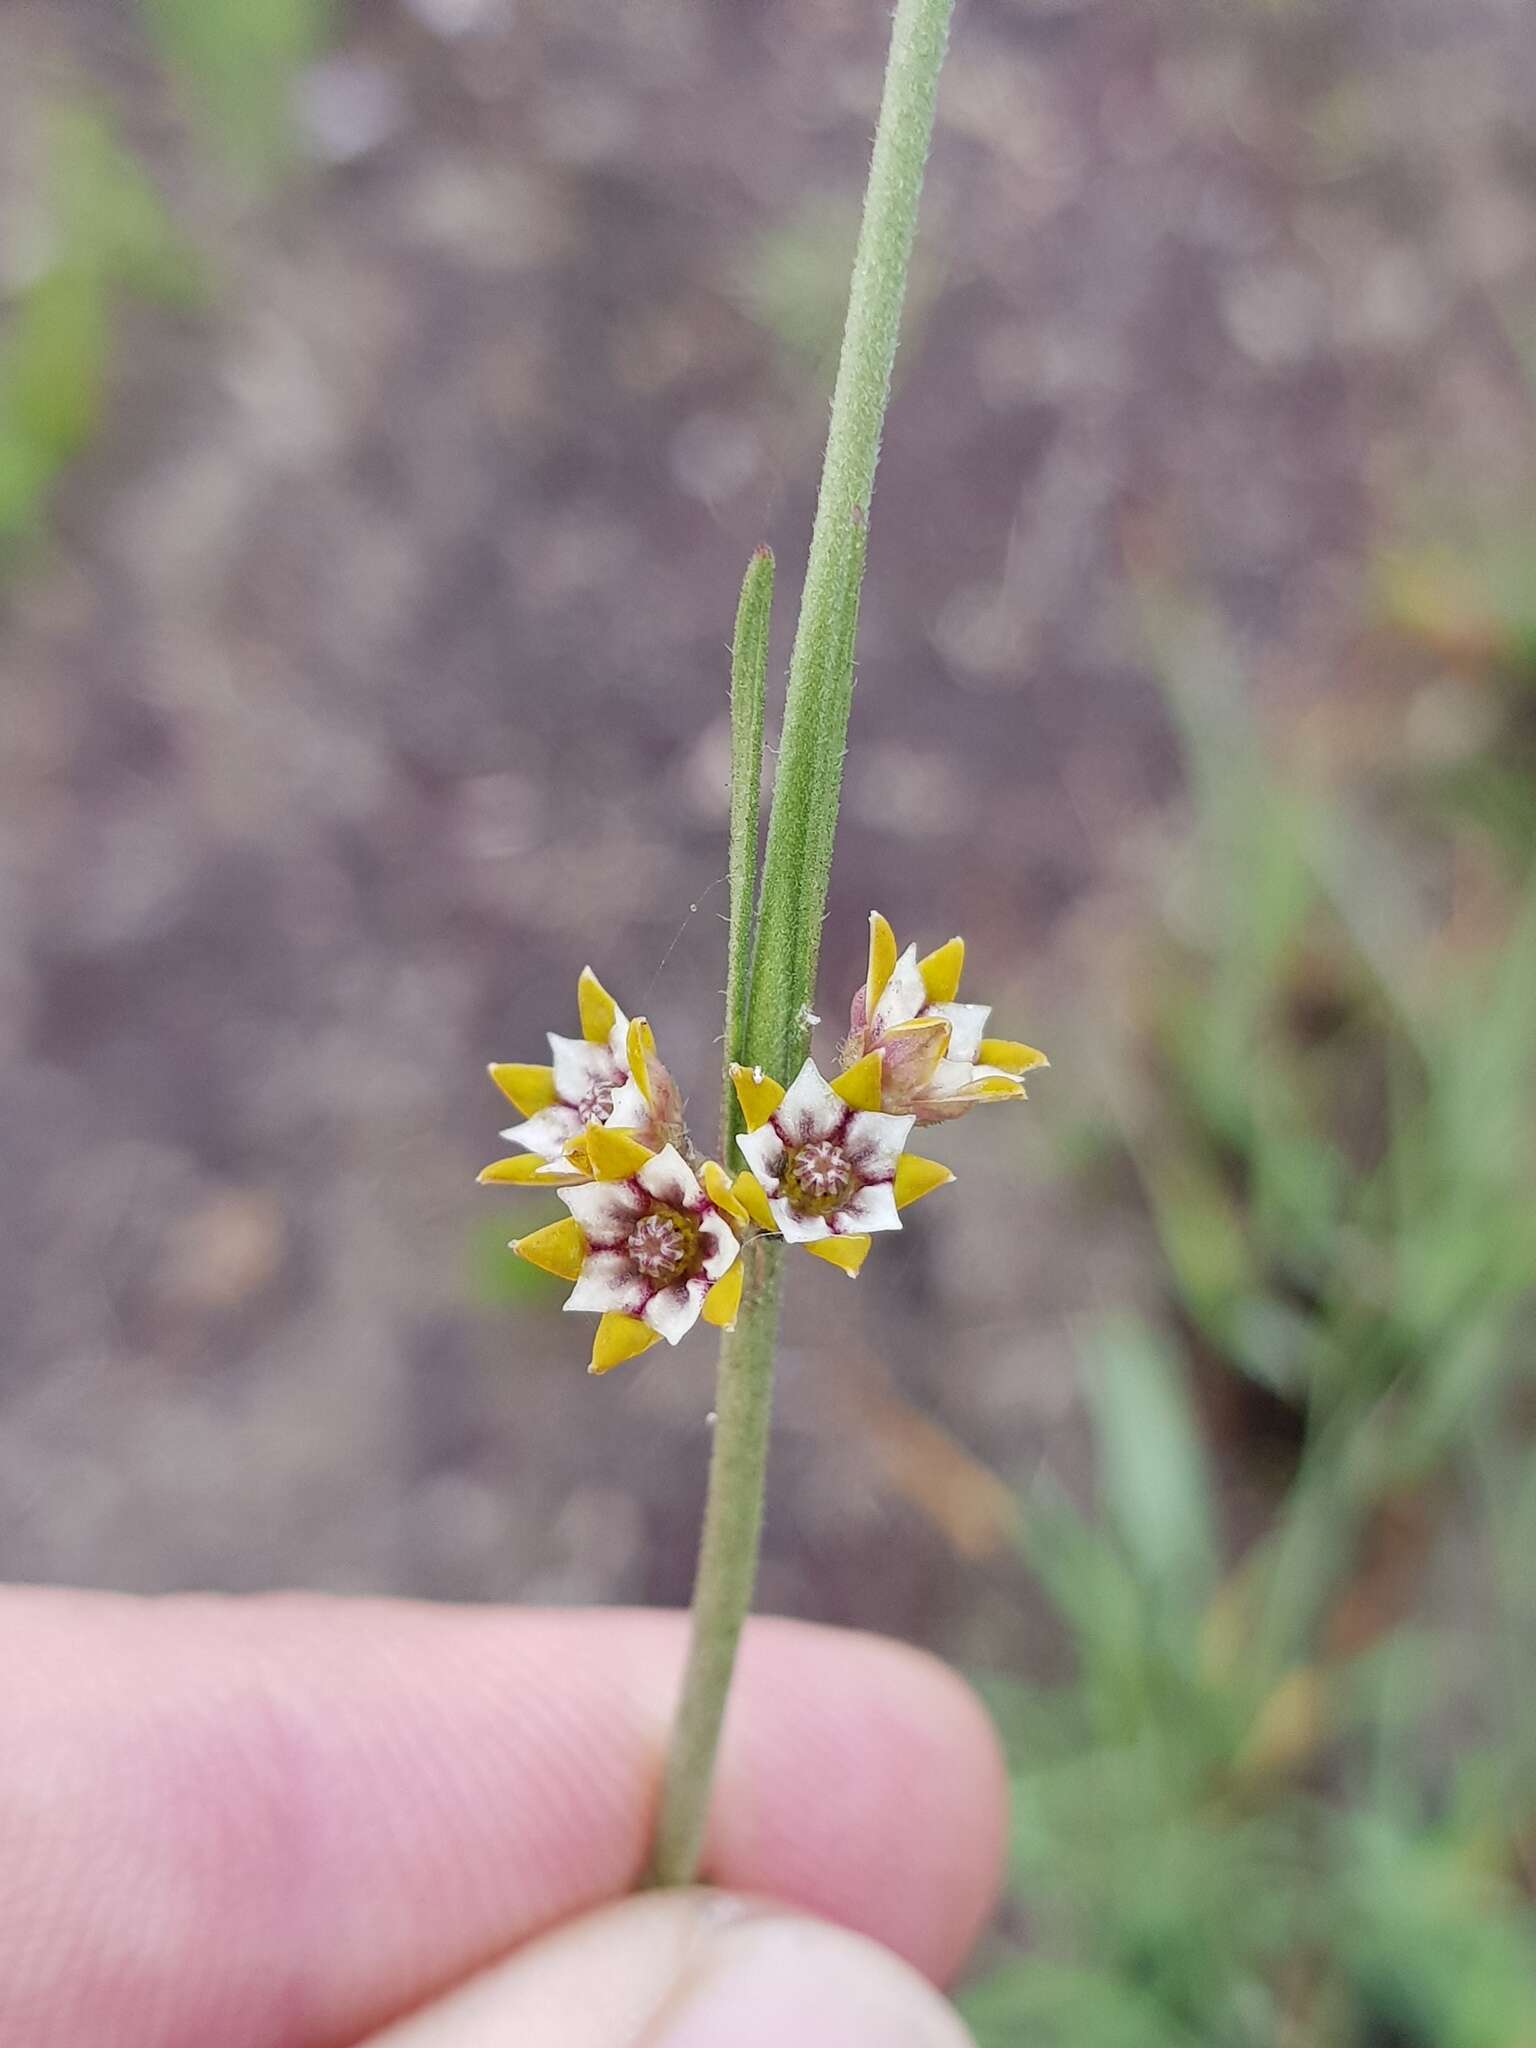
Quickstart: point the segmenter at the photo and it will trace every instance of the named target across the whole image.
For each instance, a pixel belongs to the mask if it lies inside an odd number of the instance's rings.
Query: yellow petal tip
[[[893,1193],[897,1209],[908,1206],[936,1189],[954,1181],[955,1174],[941,1163],[909,1154],[903,1154],[897,1164]]]
[[[761,1185],[750,1171],[744,1169],[732,1184],[732,1193],[736,1201],[748,1218],[762,1230],[774,1233],[778,1230]]]
[[[578,980],[578,1006],[583,1039],[595,1043],[606,1042],[612,1032],[618,1017],[617,1005],[589,966],[585,966]]]
[[[1014,1076],[1049,1066],[1049,1060],[1043,1052],[1021,1042],[998,1039],[983,1039],[978,1049],[978,1060],[981,1065],[997,1067]]]
[[[918,965],[929,1003],[946,1003],[954,1001],[957,994],[965,957],[965,946],[962,937],[956,936],[920,960]]]
[[[642,1017],[631,1020],[626,1037],[626,1052],[629,1071],[648,1107],[654,1110],[655,1106],[649,1068],[656,1055],[655,1035],[647,1019]]]
[[[704,1320],[719,1328],[733,1328],[738,1313],[743,1285],[743,1267],[739,1258],[726,1273],[711,1287],[706,1295],[700,1311]]]
[[[1007,1074],[983,1077],[974,1083],[974,1099],[978,1101],[1027,1099],[1027,1091],[1019,1080]]]
[[[549,1174],[542,1171],[548,1163],[535,1154],[523,1154],[491,1162],[477,1176],[478,1185],[557,1186],[567,1177],[562,1174]]]
[[[489,1076],[497,1087],[525,1117],[531,1117],[557,1100],[552,1066],[542,1064],[507,1062],[493,1062],[488,1065]]]
[[[730,1177],[716,1161],[705,1159],[699,1170],[700,1182],[713,1205],[734,1222],[748,1221],[747,1212],[737,1197]]]
[[[872,1015],[896,965],[898,952],[894,931],[889,923],[880,913],[872,911],[870,915],[869,951],[865,990],[866,1018]]]
[[[589,1371],[592,1375],[602,1375],[650,1349],[659,1339],[658,1334],[638,1318],[610,1311],[601,1316],[595,1336]]]
[[[810,1255],[843,1271],[851,1279],[858,1274],[869,1251],[871,1240],[867,1234],[829,1237],[804,1245],[804,1250]]]
[[[589,1124],[586,1131],[585,1149],[593,1178],[600,1182],[630,1179],[655,1155],[627,1131]]]
[[[755,1131],[767,1123],[782,1101],[786,1091],[780,1083],[764,1073],[760,1067],[749,1067],[734,1063],[730,1067],[730,1076],[749,1131]]]
[[[877,1050],[864,1055],[830,1083],[834,1092],[854,1110],[876,1110],[880,1109],[883,1072],[883,1053]]]
[[[587,1251],[586,1239],[574,1217],[567,1217],[512,1243],[510,1248],[525,1261],[559,1278],[573,1282],[579,1277]]]

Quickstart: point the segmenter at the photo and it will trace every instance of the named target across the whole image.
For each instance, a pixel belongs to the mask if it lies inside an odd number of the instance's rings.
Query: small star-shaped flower
[[[910,1112],[922,1126],[952,1119],[983,1102],[1024,1098],[1021,1074],[1048,1064],[1044,1053],[1021,1043],[984,1036],[991,1008],[956,1001],[965,948],[959,936],[919,960],[914,944],[898,955],[893,929],[879,913],[872,913],[867,976],[851,1004],[850,1031],[841,1056],[850,1071],[876,1054],[881,1056],[880,1107],[889,1112]]]
[[[723,1327],[733,1322],[741,1292],[740,1245],[729,1217],[739,1215],[720,1167],[706,1161],[701,1181],[674,1146],[652,1152],[626,1133],[593,1125],[584,1140],[593,1179],[557,1190],[571,1217],[516,1242],[513,1247],[524,1259],[575,1283],[564,1308],[600,1316],[590,1369],[600,1374],[662,1340],[676,1345],[700,1317]]]
[[[787,1090],[758,1071],[734,1066],[731,1072],[749,1129],[737,1142],[756,1187],[738,1187],[738,1196],[760,1224],[850,1272],[858,1271],[872,1233],[901,1228],[900,1209],[953,1178],[947,1168],[903,1152],[915,1118],[881,1113],[868,1094],[878,1061],[829,1084],[810,1058]]]
[[[590,1178],[582,1147],[589,1126],[630,1131],[653,1150],[682,1136],[682,1104],[674,1082],[657,1055],[654,1036],[646,1019],[628,1020],[588,966],[577,984],[582,1037],[547,1034],[551,1055],[550,1063],[492,1063],[490,1077],[526,1118],[499,1135],[524,1149],[524,1156],[496,1161],[478,1176],[483,1183],[556,1186]]]

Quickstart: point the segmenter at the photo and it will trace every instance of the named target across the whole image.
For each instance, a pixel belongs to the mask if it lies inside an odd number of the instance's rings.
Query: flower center
[[[643,1277],[657,1287],[670,1285],[692,1274],[699,1264],[698,1229],[692,1218],[679,1211],[659,1206],[645,1216],[630,1233],[626,1248],[630,1261]]]
[[[593,1082],[576,1106],[584,1123],[603,1123],[612,1112],[615,1092],[613,1085],[601,1082]]]
[[[800,1213],[824,1215],[839,1208],[855,1190],[857,1178],[842,1148],[830,1140],[814,1140],[792,1150],[787,1157],[782,1176],[795,1207]]]

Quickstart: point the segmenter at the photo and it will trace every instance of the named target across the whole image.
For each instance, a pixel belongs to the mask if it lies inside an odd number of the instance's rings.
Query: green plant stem
[[[757,1566],[772,1399],[773,1358],[778,1318],[781,1245],[759,1236],[742,1250],[746,1273],[736,1326],[721,1337],[716,1416],[701,1549],[693,1597],[690,1651],[667,1760],[650,1879],[656,1885],[688,1884],[694,1880],[705,1829],[715,1761],[740,1634],[750,1606]]]
[[[853,651],[870,503],[952,0],[898,0],[852,279],[823,473],[794,648],[752,949],[744,1035],[738,1011],[728,1014],[726,1051],[787,1079],[804,1053],[830,866],[853,681]],[[682,1694],[666,1765],[650,1879],[659,1885],[693,1881],[707,1819],[713,1771],[737,1649],[757,1578],[782,1246],[757,1236],[745,1246],[743,1295],[735,1329],[721,1340],[715,1434]],[[747,920],[737,887],[745,844],[747,746],[733,714],[731,1003],[735,998]],[[732,680],[746,652],[739,618]]]
[[[791,665],[783,733],[763,871],[747,1045],[751,1061],[786,1078],[803,1057],[825,903],[853,680],[852,645],[868,518],[952,0],[898,0],[852,279],[823,472]]]

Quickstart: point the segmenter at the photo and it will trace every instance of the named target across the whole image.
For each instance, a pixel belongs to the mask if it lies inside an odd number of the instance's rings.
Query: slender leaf
[[[820,491],[791,663],[786,711],[767,837],[747,1034],[749,1058],[784,1076],[805,1043],[830,868],[831,836],[852,694],[851,646],[868,515],[904,302],[919,197],[934,118],[937,78],[948,34],[952,0],[898,0],[855,263]]]
[[[1213,1590],[1219,1563],[1210,1475],[1180,1367],[1149,1328],[1128,1319],[1106,1325],[1091,1342],[1087,1390],[1096,1425],[1104,1506],[1128,1553],[1151,1585],[1201,1605]]]
[[[774,579],[774,558],[769,548],[759,547],[752,556],[742,583],[733,639],[730,689],[731,759],[729,842],[729,924],[724,1048],[727,1063],[744,1058],[744,1034],[750,990],[753,938],[753,901],[757,876],[765,688]],[[722,1158],[729,1168],[734,1158],[734,1140],[741,1127],[739,1103],[727,1073],[722,1098]]]

